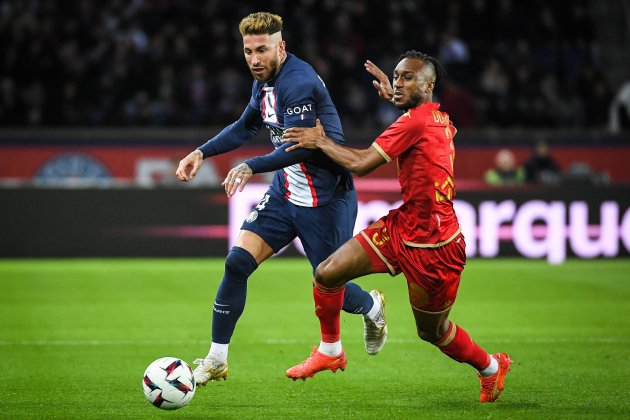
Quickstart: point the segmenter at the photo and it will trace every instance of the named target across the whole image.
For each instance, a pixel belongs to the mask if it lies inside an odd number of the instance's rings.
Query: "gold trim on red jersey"
[[[451,309],[453,305],[452,304],[447,307],[447,308],[440,311],[435,312],[423,310],[418,308],[411,304],[412,309],[418,312],[435,315],[436,314],[441,314]]]
[[[413,247],[422,248],[436,248],[441,247],[449,243],[458,236],[461,232],[461,228],[458,228],[456,232],[450,237],[447,240],[440,242],[432,244],[420,244],[412,242],[406,241],[402,241],[406,244],[405,245]]]
[[[391,162],[392,159],[391,158],[376,142],[373,142],[372,145],[377,151],[386,161],[387,162]]]
[[[384,256],[363,230],[359,233],[364,237],[366,241],[382,261],[383,261],[390,271],[390,275],[392,276],[396,276],[398,274]]]

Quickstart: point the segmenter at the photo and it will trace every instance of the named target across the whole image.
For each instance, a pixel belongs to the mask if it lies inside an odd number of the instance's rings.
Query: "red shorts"
[[[394,276],[402,272],[407,280],[410,303],[414,309],[426,312],[438,313],[448,310],[455,301],[462,271],[466,262],[465,247],[465,241],[461,232],[455,236],[447,244],[437,247],[412,247],[403,243],[396,221],[395,213],[390,213],[365,229],[355,236],[359,241],[371,260],[374,273],[389,273]]]

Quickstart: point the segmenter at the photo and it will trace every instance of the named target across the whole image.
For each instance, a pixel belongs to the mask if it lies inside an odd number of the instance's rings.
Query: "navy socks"
[[[256,269],[258,265],[253,257],[249,252],[242,248],[234,246],[226,257],[224,276],[217,292],[213,307],[212,332],[212,341],[216,343],[225,344],[229,343],[237,322],[243,311],[245,306],[247,290],[247,282],[248,278]]]
[[[372,296],[358,285],[352,282],[345,283],[345,289],[343,305],[342,309],[346,312],[357,314],[368,314],[374,303]]]
[[[226,258],[224,276],[217,292],[213,307],[212,332],[212,343],[229,344],[237,322],[243,312],[245,306],[247,290],[247,281],[250,275],[257,269],[258,265],[252,255],[244,249],[236,246],[231,249]],[[346,312],[358,314],[367,314],[373,306],[373,300],[370,294],[362,289],[357,283],[348,282],[345,286],[343,309]]]

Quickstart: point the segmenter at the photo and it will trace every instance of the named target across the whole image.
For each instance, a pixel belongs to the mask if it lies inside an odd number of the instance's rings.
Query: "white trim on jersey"
[[[306,171],[302,164],[295,164],[283,169],[285,175],[286,187],[288,191],[287,198],[290,202],[296,205],[306,207],[313,207],[317,206],[318,197],[317,197],[315,189],[312,185],[312,180],[310,176]]]
[[[264,93],[261,101],[263,117],[263,121],[266,123],[278,124],[278,120],[276,112],[276,102],[275,91],[273,87],[264,87],[263,89]]]

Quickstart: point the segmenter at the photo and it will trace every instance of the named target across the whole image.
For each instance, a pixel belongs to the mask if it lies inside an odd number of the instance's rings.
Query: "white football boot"
[[[384,313],[385,301],[384,295],[381,291],[374,289],[370,293],[374,300],[380,302],[380,309],[374,322],[366,315],[363,316],[364,328],[364,335],[365,347],[368,354],[373,355],[377,354],[383,347],[387,339],[387,326]]]
[[[228,366],[227,361],[221,362],[211,358],[200,359],[195,359],[194,364],[198,365],[193,372],[194,378],[197,385],[205,386],[208,381],[215,381],[221,379],[226,380],[228,375]]]

